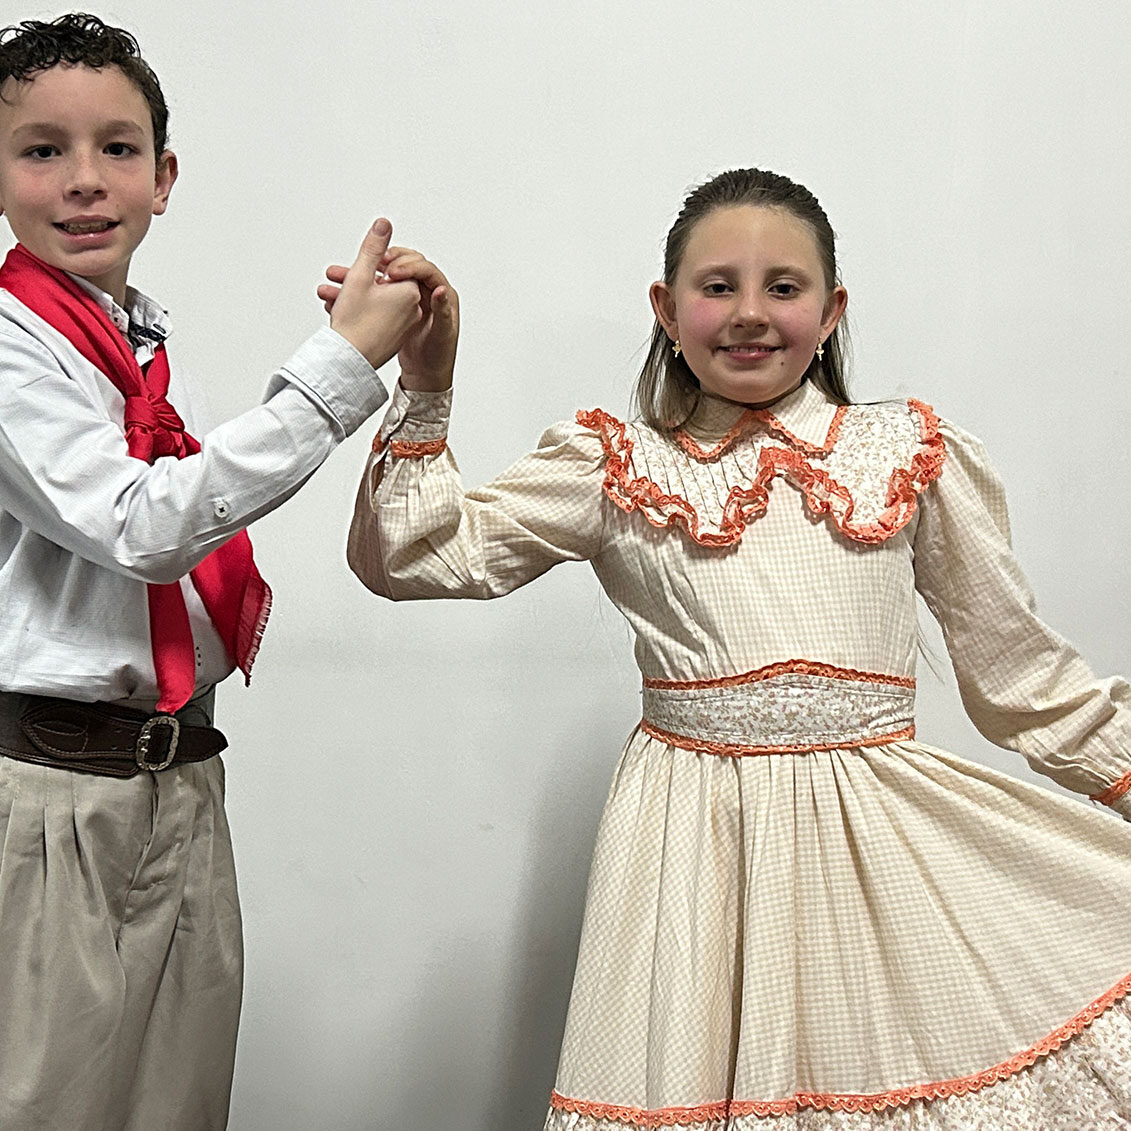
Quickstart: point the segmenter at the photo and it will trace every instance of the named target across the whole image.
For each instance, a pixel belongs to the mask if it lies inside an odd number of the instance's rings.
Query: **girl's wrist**
[[[429,374],[402,369],[399,379],[401,385],[406,391],[428,393],[435,393],[444,392],[452,387],[453,379],[453,373],[450,369],[445,372],[437,374]]]

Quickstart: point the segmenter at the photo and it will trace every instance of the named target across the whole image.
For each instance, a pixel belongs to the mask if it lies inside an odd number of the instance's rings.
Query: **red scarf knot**
[[[151,463],[157,458],[171,455],[179,459],[191,452],[186,442],[184,422],[164,396],[156,396],[149,390],[142,394],[128,395],[125,399],[125,434],[131,455]]]

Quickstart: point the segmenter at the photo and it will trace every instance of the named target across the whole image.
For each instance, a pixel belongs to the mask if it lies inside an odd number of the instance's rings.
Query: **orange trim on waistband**
[[[840,749],[875,746],[913,739],[915,734],[914,724],[900,730],[879,735],[841,737],[834,741],[783,745],[746,745],[716,742],[676,734],[657,727],[643,718],[639,728],[652,737],[670,745],[700,753],[725,757],[740,757],[779,754],[799,754]]]
[[[909,1105],[913,1101],[943,1099],[975,1092],[1003,1081],[1063,1046],[1131,991],[1130,974],[1064,1025],[1031,1047],[988,1069],[971,1075],[872,1094],[799,1093],[789,1098],[769,1101],[751,1100],[721,1100],[693,1107],[676,1107],[650,1110],[568,1098],[555,1091],[551,1095],[551,1106],[557,1109],[646,1128],[687,1126],[712,1120],[746,1116],[770,1116],[796,1114],[802,1108],[853,1113],[872,1112]]]
[[[1090,796],[1090,800],[1106,805],[1111,806],[1131,790],[1131,771],[1130,771],[1106,789],[1096,794]]]
[[[815,661],[793,659],[774,663],[740,674],[701,680],[668,680],[656,678],[645,678],[642,686],[652,689],[686,690],[735,686],[766,680],[789,674],[801,674],[852,681],[890,685],[913,689],[917,685],[914,677],[847,669]]]
[[[447,445],[446,437],[434,440],[421,442],[391,441],[389,445],[389,450],[392,455],[398,458],[418,458],[441,453]]]

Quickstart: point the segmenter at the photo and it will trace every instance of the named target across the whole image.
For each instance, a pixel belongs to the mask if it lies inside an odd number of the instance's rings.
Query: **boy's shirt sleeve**
[[[201,452],[181,460],[163,458],[150,465],[129,455],[121,423],[112,419],[109,406],[117,392],[43,322],[41,335],[28,328],[37,321],[29,311],[27,321],[0,317],[0,507],[28,530],[97,565],[143,582],[175,582],[223,542],[292,495],[336,447],[388,398],[369,363],[335,331],[325,327],[313,335],[269,381],[263,403],[200,436]]]

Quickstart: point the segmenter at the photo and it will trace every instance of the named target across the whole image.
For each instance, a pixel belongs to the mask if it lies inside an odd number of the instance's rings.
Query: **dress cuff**
[[[1111,808],[1120,814],[1126,820],[1131,821],[1131,772],[1129,772],[1105,790],[1091,796],[1091,800],[1102,804]]]
[[[423,392],[407,390],[398,381],[388,410],[373,445],[373,451],[380,456],[388,452],[398,458],[416,458],[441,452],[446,445],[452,395],[451,389],[440,392]]]
[[[359,351],[335,330],[324,326],[310,337],[281,368],[280,375],[302,389],[339,424],[345,436],[352,435],[389,397],[371,365]]]

